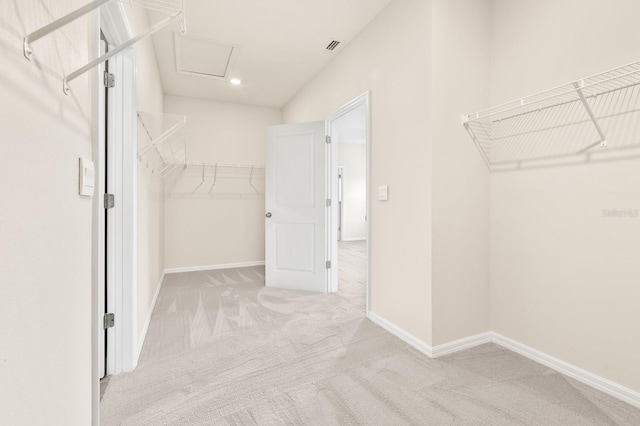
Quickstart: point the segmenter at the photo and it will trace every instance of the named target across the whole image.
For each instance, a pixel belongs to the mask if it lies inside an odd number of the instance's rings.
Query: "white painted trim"
[[[136,52],[134,48],[126,50],[108,60],[110,71],[116,74],[117,81],[115,87],[109,91],[108,119],[109,149],[109,191],[115,195],[116,204],[109,214],[108,261],[109,281],[107,285],[107,310],[115,315],[115,326],[107,330],[107,374],[114,374],[135,369],[137,362],[136,354],[137,342],[137,167],[137,126],[136,113],[137,109],[136,86]],[[101,26],[105,34],[110,36],[109,42],[114,44],[132,37],[124,8],[117,3],[101,9]]]
[[[367,313],[367,318],[387,331],[424,354],[431,358],[436,358],[487,343],[494,343],[552,369],[633,406],[640,408],[640,392],[631,389],[566,362],[533,348],[494,332],[483,333],[433,347],[422,341],[391,322],[371,311]]]
[[[104,5],[100,9],[101,24],[101,29],[109,41],[115,45],[119,45],[127,41],[133,37],[133,32],[126,16],[125,5],[119,2]]]
[[[100,417],[100,384],[99,380],[103,372],[100,359],[104,357],[104,349],[101,343],[104,337],[102,332],[104,307],[104,272],[107,267],[104,263],[105,255],[105,236],[103,218],[104,213],[102,197],[105,188],[104,175],[100,181],[100,173],[104,174],[103,166],[104,140],[104,121],[105,111],[104,98],[101,94],[104,89],[101,83],[104,63],[91,71],[93,122],[93,144],[94,162],[97,168],[96,172],[97,186],[93,202],[93,225],[94,235],[92,239],[94,264],[93,266],[92,291],[93,310],[92,333],[92,426],[98,426]],[[97,57],[100,50],[100,28],[105,31],[109,40],[116,44],[131,37],[131,32],[122,5],[111,4],[95,10],[91,17],[90,40],[94,40],[98,43],[90,45],[90,57]],[[115,351],[110,351],[111,358],[115,358]],[[135,266],[135,258],[131,259]]]
[[[89,73],[91,86],[92,114],[92,143],[93,159],[96,170],[96,191],[93,196],[92,227],[93,231],[92,244],[92,312],[91,335],[92,342],[91,375],[91,426],[99,426],[100,420],[100,380],[102,373],[100,366],[103,355],[100,342],[102,335],[102,314],[104,302],[100,296],[103,287],[104,265],[101,261],[104,257],[104,242],[102,226],[102,216],[104,215],[100,200],[100,171],[100,154],[103,143],[100,138],[103,133],[104,103],[100,96],[101,89],[100,80],[102,67],[97,67]],[[89,57],[97,57],[100,53],[100,10],[95,10],[91,15],[89,39],[97,42],[89,44]]]
[[[347,242],[364,241],[366,241],[366,237],[361,237],[363,238],[344,238],[340,241]]]
[[[437,358],[446,355],[478,346],[484,344],[492,342],[492,332],[486,332],[472,336],[471,336],[436,346],[432,347],[432,357]]]
[[[371,214],[372,198],[371,193],[372,171],[372,156],[371,152],[372,140],[372,111],[371,100],[372,96],[371,91],[367,91],[360,97],[364,97],[367,121],[366,128],[366,190],[367,194],[366,201],[366,253],[367,259],[365,285],[365,314],[368,315],[370,311],[371,302],[371,265],[372,237],[371,228],[372,218]]]
[[[136,353],[136,365],[139,361],[139,359],[148,330],[152,316],[153,312],[155,308],[160,291],[165,277],[164,271],[158,283],[157,288],[149,308],[149,311],[146,319],[140,336],[139,336],[137,348]]]
[[[494,343],[528,358],[594,388],[634,406],[640,408],[640,392],[635,391],[602,377],[537,350],[514,340],[493,332],[492,339]]]
[[[121,198],[122,222],[116,225],[121,233],[122,249],[121,257],[122,271],[122,279],[116,283],[122,309],[120,317],[122,340],[122,355],[121,371],[125,372],[134,370],[137,364],[138,298],[138,166],[137,80],[136,69],[137,51],[133,48],[119,53],[121,59],[122,75],[120,86],[116,85],[116,89],[121,88],[117,96],[121,99],[122,129],[121,145],[120,149],[122,165]]]
[[[249,267],[258,266],[264,266],[266,261],[253,261],[251,262],[234,263],[226,264],[208,265],[189,267],[168,268],[164,270],[164,274],[180,273],[191,272],[195,272],[209,270],[229,269]]]
[[[367,250],[365,288],[366,293],[365,300],[365,312],[367,316],[370,310],[371,264],[371,182],[371,127],[372,123],[371,108],[371,91],[366,91],[339,108],[326,119],[326,133],[331,136],[333,122],[346,114],[363,105],[365,109],[366,127],[366,169],[366,235],[364,239],[367,243]],[[329,223],[331,227],[328,233],[328,257],[332,262],[331,272],[328,276],[328,292],[338,292],[338,272],[339,268],[337,230],[337,208],[331,208]],[[330,165],[328,173],[330,185],[330,199],[338,200],[337,188],[338,182],[336,173],[339,166],[337,151],[333,143],[328,147],[330,160]],[[346,238],[341,241],[348,241]]]
[[[421,340],[380,316],[371,311],[367,312],[367,318],[390,333],[429,357],[433,359],[432,352],[432,347],[425,342]]]

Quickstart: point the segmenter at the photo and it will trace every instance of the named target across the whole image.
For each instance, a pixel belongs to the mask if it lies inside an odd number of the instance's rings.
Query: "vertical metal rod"
[[[254,186],[252,182],[252,178],[255,166],[253,165],[251,165],[251,169],[249,179],[249,184],[255,192],[259,194],[259,193],[258,189]]]
[[[593,112],[587,102],[581,89],[581,86],[577,81],[574,85],[582,103],[591,119],[601,139],[600,142],[605,143],[607,142],[606,136],[600,126]]]
[[[473,140],[483,159],[489,170],[491,170],[491,165],[488,159],[479,142],[472,131],[470,129],[468,124],[463,125]]]
[[[214,166],[214,177],[213,182],[210,188],[209,192],[210,194],[213,190],[217,182],[217,163],[215,163]]]
[[[201,181],[192,192],[193,193],[194,193],[204,184],[205,180],[204,174],[205,172],[205,163],[202,163],[202,179]],[[194,166],[196,165],[194,162]]]
[[[149,139],[150,143],[153,143],[153,137],[152,137],[150,132],[140,114],[140,112],[137,112],[137,117],[139,122],[142,126]],[[150,149],[150,145],[146,145],[139,153],[139,159],[141,159],[144,154]]]

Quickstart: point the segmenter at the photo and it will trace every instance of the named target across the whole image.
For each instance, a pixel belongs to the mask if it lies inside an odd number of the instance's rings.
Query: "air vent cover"
[[[329,51],[334,51],[341,43],[342,45],[342,41],[338,40],[331,40],[328,44],[325,49]]]

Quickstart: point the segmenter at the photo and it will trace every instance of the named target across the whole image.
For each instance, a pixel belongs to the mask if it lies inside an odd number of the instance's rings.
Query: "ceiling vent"
[[[229,44],[192,36],[186,36],[180,33],[175,33],[176,68],[179,73],[222,80],[227,80],[234,64],[238,51],[238,47]]]
[[[339,40],[331,40],[327,45],[325,49],[328,51],[333,51],[337,49],[343,42]]]

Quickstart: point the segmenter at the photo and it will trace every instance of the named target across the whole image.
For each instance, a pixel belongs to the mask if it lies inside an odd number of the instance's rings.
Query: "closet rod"
[[[96,0],[80,8],[33,32],[26,36],[23,41],[23,52],[25,57],[30,60],[33,54],[30,44],[66,25],[94,10],[108,3],[115,1],[116,0]]]
[[[244,164],[222,163],[198,162],[189,161],[185,166],[193,166],[197,167],[204,166],[214,167],[233,168],[256,169],[264,169],[264,166],[255,165],[249,164]]]
[[[130,5],[137,5],[149,9],[174,13],[169,16],[142,33],[114,48],[105,54],[97,58],[68,75],[63,78],[63,93],[68,94],[69,90],[68,83],[80,76],[94,67],[104,62],[143,39],[151,35],[161,29],[178,16],[182,16],[182,32],[186,33],[184,14],[184,0],[133,0],[133,3],[129,0]],[[77,9],[41,28],[27,35],[23,40],[23,53],[26,59],[30,61],[33,56],[33,50],[30,44],[42,38],[87,14],[103,6],[117,0],[94,0],[88,4]],[[126,0],[118,0],[122,2]]]
[[[151,35],[161,29],[184,12],[177,12],[172,15],[164,19],[150,28],[149,30],[123,43],[112,50],[90,62],[86,65],[82,67],[65,77],[63,83],[63,90],[65,94],[68,94],[69,89],[67,84],[94,67],[104,62],[143,39]]]

